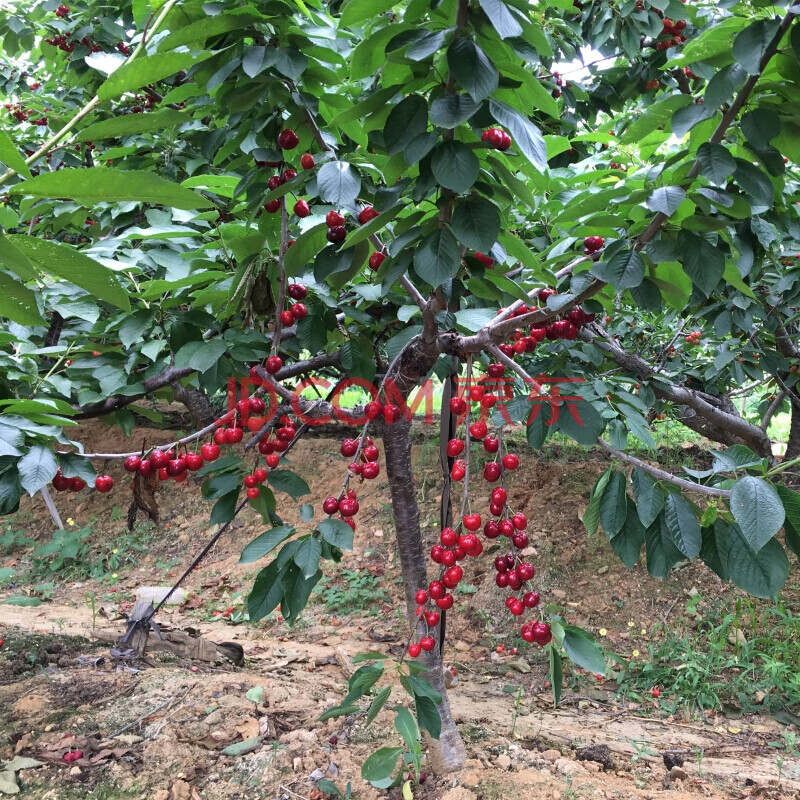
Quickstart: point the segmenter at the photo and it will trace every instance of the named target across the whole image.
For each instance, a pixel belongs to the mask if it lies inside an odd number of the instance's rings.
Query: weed
[[[369,616],[380,614],[382,605],[390,601],[390,596],[382,586],[379,578],[361,571],[344,569],[337,575],[323,577],[316,592],[319,601],[323,603],[326,611],[330,614],[350,614],[359,612]]]

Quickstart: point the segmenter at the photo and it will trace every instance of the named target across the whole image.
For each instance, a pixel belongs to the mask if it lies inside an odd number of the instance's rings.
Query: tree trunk
[[[413,475],[411,453],[410,424],[403,418],[399,422],[386,426],[383,437],[389,485],[396,528],[396,535],[402,570],[408,618],[413,625],[416,618],[415,592],[419,589],[428,587],[427,561],[419,523],[420,515]],[[442,702],[438,709],[441,717],[442,729],[439,741],[427,736],[428,752],[434,774],[443,774],[458,769],[466,759],[465,748],[452,716],[444,682],[443,665],[439,646],[426,654],[427,678],[435,690],[442,694]]]
[[[215,415],[205,392],[199,389],[191,387],[185,387],[181,383],[176,381],[172,385],[174,395],[176,400],[180,402],[186,407],[190,414],[194,425],[197,430],[203,429],[212,423]]]

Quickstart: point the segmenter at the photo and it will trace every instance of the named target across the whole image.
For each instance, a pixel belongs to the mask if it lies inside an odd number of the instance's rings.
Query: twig
[[[142,721],[168,706],[175,701],[176,697],[172,697],[151,710],[140,716],[131,722],[120,728],[105,738],[108,739],[112,739],[120,735],[126,731],[132,728]]]
[[[279,785],[279,788],[284,791],[295,797],[300,798],[300,800],[309,800],[304,796],[299,794],[282,785]]]
[[[766,432],[773,417],[783,402],[788,393],[787,389],[782,389],[776,396],[766,411],[762,420],[760,427],[766,434]]]

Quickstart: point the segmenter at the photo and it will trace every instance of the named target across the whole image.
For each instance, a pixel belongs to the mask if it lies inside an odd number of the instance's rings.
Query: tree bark
[[[800,412],[795,404],[791,404],[791,420],[790,431],[787,443],[787,447],[784,460],[787,461],[800,457]]]
[[[415,592],[428,586],[427,561],[420,526],[420,513],[417,501],[417,492],[413,482],[412,455],[409,422],[402,418],[399,422],[386,426],[383,437],[390,492],[396,528],[396,536],[403,575],[407,614],[412,626],[416,618]],[[434,689],[442,694],[442,703],[438,708],[442,723],[441,737],[436,741],[427,735],[428,752],[434,774],[444,774],[458,769],[467,758],[463,742],[454,722],[444,683],[443,663],[439,646],[426,654],[427,678]]]

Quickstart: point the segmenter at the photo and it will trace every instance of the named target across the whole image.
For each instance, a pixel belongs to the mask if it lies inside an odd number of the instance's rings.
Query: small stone
[[[553,763],[562,757],[561,752],[555,749],[550,749],[543,751],[542,756],[548,761]]]
[[[597,574],[599,575],[603,575],[607,573],[609,571],[609,567],[606,565],[604,565],[597,570]]]
[[[551,589],[550,594],[555,598],[560,600],[566,598],[566,593],[564,590],[556,589]]]
[[[572,776],[577,775],[586,774],[586,771],[582,765],[575,761],[565,758],[560,758],[554,764],[556,771],[562,774]]]
[[[292,764],[293,771],[296,773],[301,771],[303,767],[302,759],[299,757],[294,757]]]
[[[143,741],[143,737],[132,734],[123,734],[116,737],[115,736],[116,740],[128,745],[133,745],[139,743]]]
[[[754,697],[756,704],[762,704],[766,697],[766,694],[759,690],[755,692]]]
[[[497,763],[500,768],[504,770],[508,770],[511,765],[511,758],[506,754],[502,754],[497,757]]]
[[[675,766],[670,771],[669,775],[672,780],[687,780],[688,776],[687,772],[683,769],[681,767]]]
[[[78,776],[82,774],[82,770],[77,766],[73,766],[69,771],[69,775],[73,777]]]

